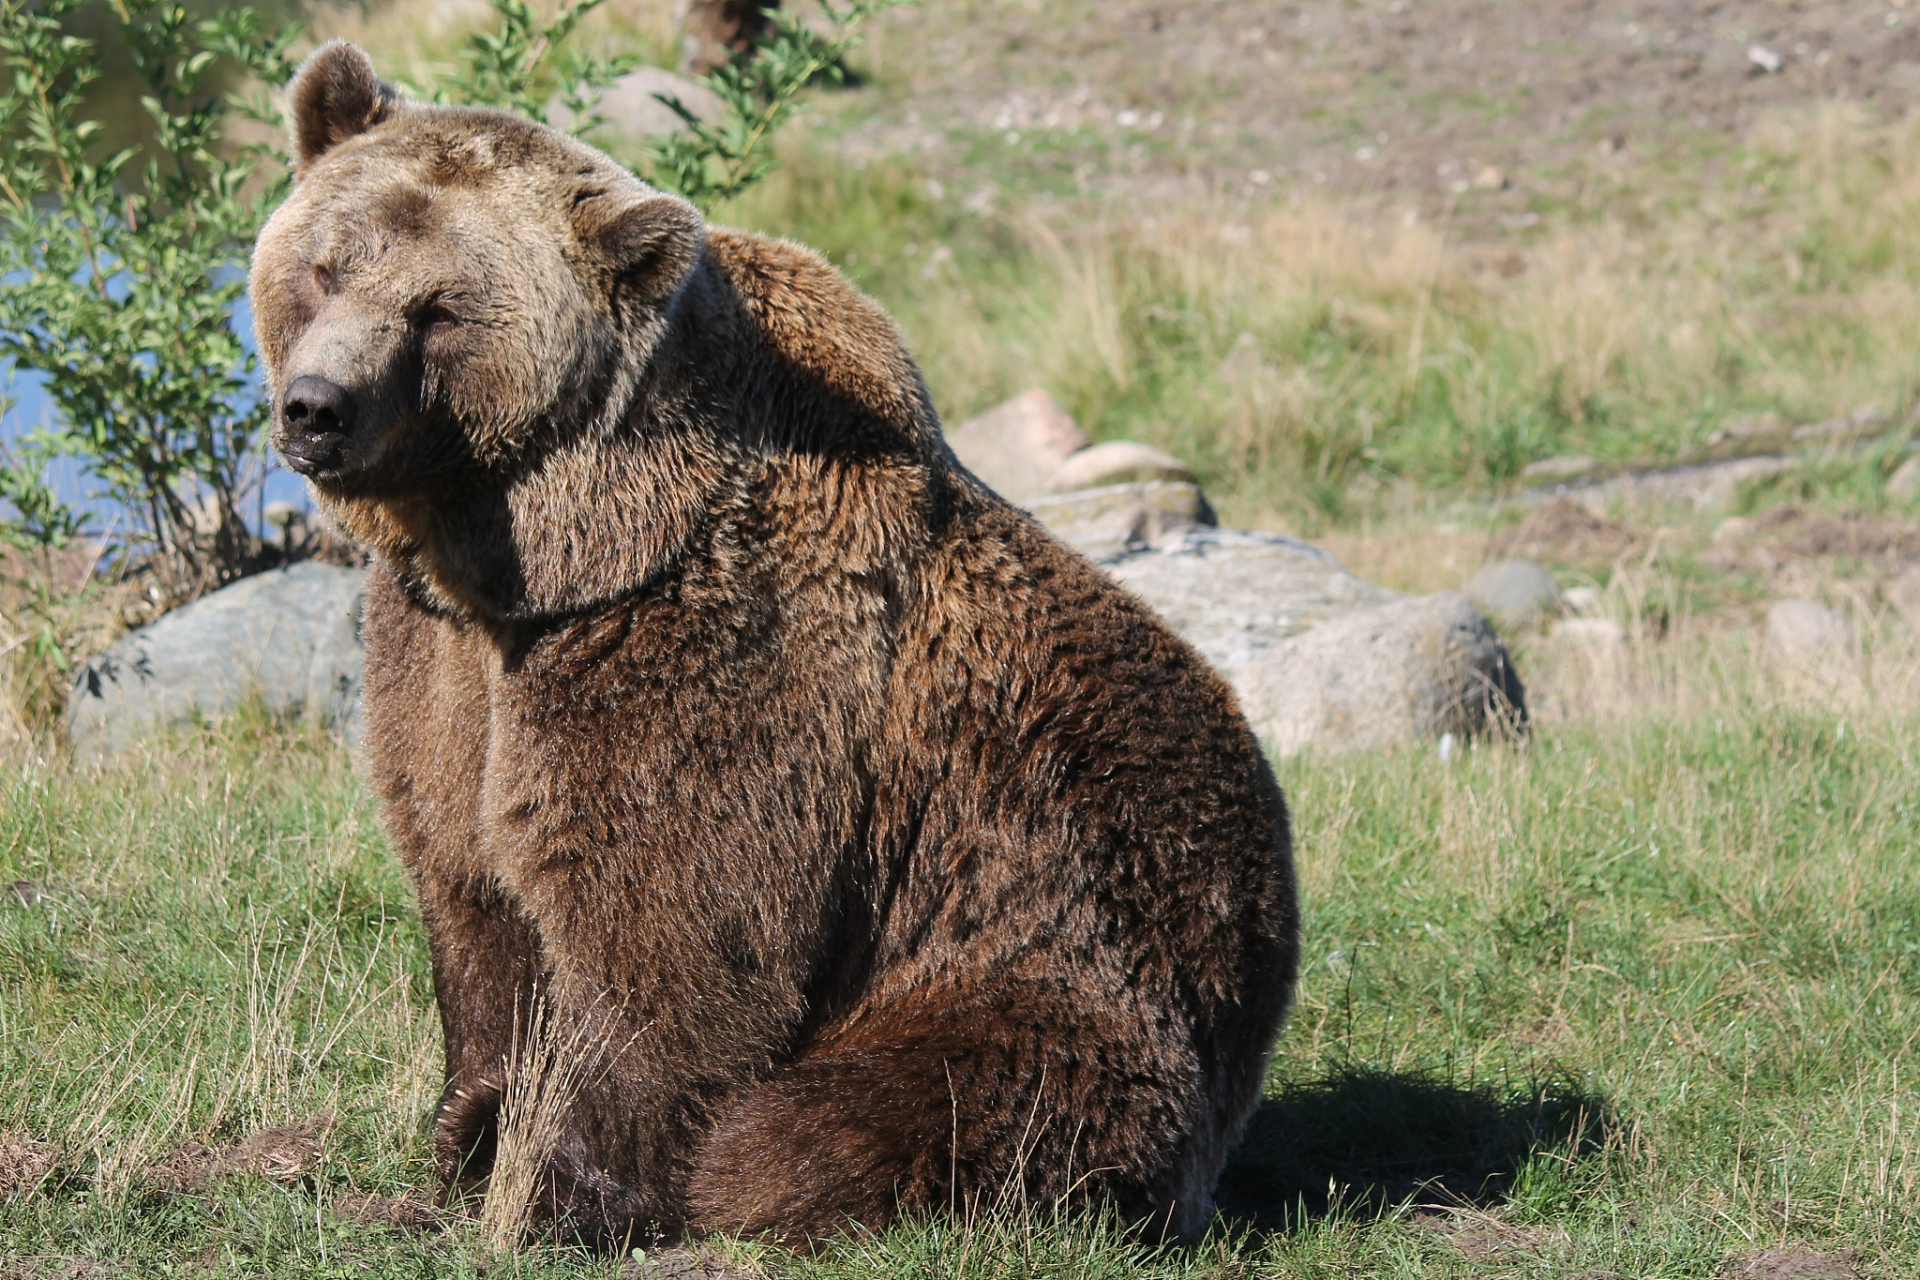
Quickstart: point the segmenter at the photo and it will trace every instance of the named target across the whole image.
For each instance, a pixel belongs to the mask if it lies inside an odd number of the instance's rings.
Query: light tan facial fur
[[[260,347],[276,399],[275,444],[311,481],[319,503],[354,537],[415,567],[415,581],[446,605],[519,610],[570,606],[578,600],[482,601],[472,597],[459,541],[512,539],[510,529],[471,529],[473,511],[445,512],[444,495],[486,493],[503,519],[538,515],[542,490],[561,484],[623,419],[675,298],[699,258],[706,233],[691,205],[653,190],[591,149],[507,113],[412,104],[378,81],[360,50],[337,41],[312,54],[292,89],[299,177],[294,192],[269,221],[256,246],[251,288]],[[303,457],[287,394],[305,378],[338,390],[353,419],[342,441]],[[654,535],[675,523],[671,511],[649,512],[646,493],[615,488],[623,510],[657,516]]]

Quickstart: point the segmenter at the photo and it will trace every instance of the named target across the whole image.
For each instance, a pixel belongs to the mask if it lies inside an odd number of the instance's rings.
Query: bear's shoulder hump
[[[923,418],[921,383],[896,327],[879,305],[856,289],[819,253],[790,241],[721,228],[708,229],[708,251],[775,354],[837,394],[854,400],[910,432]]]

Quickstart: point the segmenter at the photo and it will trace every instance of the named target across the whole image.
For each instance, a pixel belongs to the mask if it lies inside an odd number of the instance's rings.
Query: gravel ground
[[[1920,0],[1613,3],[1492,0],[1374,0],[1322,3],[964,0],[913,6],[886,15],[866,56],[882,100],[843,111],[844,144],[855,156],[912,151],[929,170],[965,183],[1013,182],[1068,194],[1108,191],[1146,196],[1171,187],[1250,197],[1287,184],[1379,197],[1430,213],[1463,196],[1511,219],[1542,199],[1577,199],[1582,185],[1644,165],[1708,165],[1768,111],[1839,98],[1891,118],[1920,103]]]

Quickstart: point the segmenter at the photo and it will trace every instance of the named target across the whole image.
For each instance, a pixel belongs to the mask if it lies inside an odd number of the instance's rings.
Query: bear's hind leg
[[[855,1224],[878,1228],[901,1213],[1044,1208],[1064,1200],[1110,1203],[1125,1222],[1178,1230],[1206,1206],[1176,1204],[1199,1132],[1211,1127],[1191,1049],[1169,1026],[1116,1009],[1089,1012],[1087,997],[1032,989],[940,1005],[928,996],[868,1014],[825,1036],[796,1061],[742,1095],[708,1135],[694,1164],[689,1195],[690,1220],[698,1229],[816,1239]]]

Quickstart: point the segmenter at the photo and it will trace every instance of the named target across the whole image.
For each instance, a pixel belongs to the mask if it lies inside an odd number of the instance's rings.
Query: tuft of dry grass
[[[587,1020],[564,1020],[556,1016],[548,998],[537,994],[523,1019],[516,1011],[516,1032],[505,1067],[505,1083],[495,1158],[478,1218],[481,1239],[497,1252],[511,1253],[524,1243],[537,1199],[544,1188],[573,1104],[596,1059]]]

